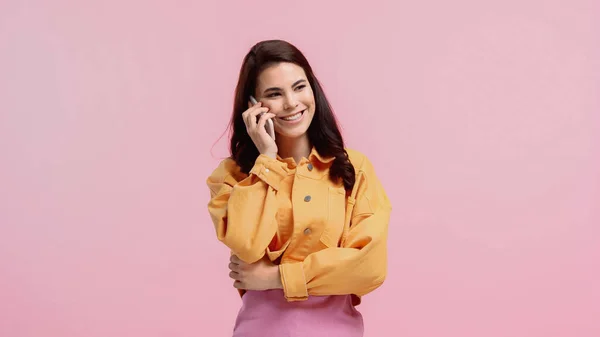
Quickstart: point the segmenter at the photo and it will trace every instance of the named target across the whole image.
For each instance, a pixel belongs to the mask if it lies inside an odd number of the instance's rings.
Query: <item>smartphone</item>
[[[275,139],[275,136],[273,123],[271,119],[267,119],[265,125],[266,132],[274,139]],[[257,104],[258,103],[256,99],[252,96],[250,96],[250,100],[253,105]],[[265,112],[261,112],[261,113],[257,115],[257,121],[264,113]]]

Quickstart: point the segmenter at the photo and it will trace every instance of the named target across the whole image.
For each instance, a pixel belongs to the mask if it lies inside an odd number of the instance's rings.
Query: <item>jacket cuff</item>
[[[298,263],[284,263],[279,265],[284,294],[287,301],[302,301],[308,299],[308,293],[302,261]]]
[[[287,172],[283,168],[284,163],[281,162],[274,158],[269,157],[261,153],[257,158],[253,167],[249,173],[257,176],[266,183],[278,191],[280,183],[283,178],[287,176]]]

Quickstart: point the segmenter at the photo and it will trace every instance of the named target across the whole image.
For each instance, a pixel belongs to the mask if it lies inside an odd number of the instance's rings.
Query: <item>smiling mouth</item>
[[[284,117],[281,117],[279,118],[285,121],[293,121],[298,119],[302,117],[303,113],[307,110],[305,109],[295,114]]]

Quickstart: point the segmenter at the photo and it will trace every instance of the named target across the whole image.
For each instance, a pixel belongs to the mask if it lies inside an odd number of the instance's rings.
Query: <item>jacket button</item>
[[[309,228],[307,228],[304,230],[304,234],[306,235],[310,235],[312,232],[313,231]]]
[[[306,195],[308,196],[305,196],[304,200],[305,202],[309,202],[311,200],[311,196],[310,195]]]
[[[307,167],[309,171],[312,171],[313,170],[313,166],[312,163],[309,163]]]
[[[267,167],[265,170],[266,174],[267,173],[270,171]]]

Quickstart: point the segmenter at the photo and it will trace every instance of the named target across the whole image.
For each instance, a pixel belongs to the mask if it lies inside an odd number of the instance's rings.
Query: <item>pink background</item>
[[[204,179],[227,153],[227,134],[212,148],[227,127],[240,62],[250,46],[261,39],[284,38],[297,45],[311,61],[340,119],[348,146],[365,152],[374,163],[394,205],[389,238],[389,277],[382,287],[366,297],[359,309],[365,316],[366,336],[600,337],[600,207],[600,4],[596,1],[426,1],[422,2],[368,1],[368,5],[349,2],[109,1],[48,1],[3,1],[0,5],[0,331],[2,337],[229,336],[240,302],[227,271],[228,250],[218,243],[206,207],[209,195]]]

